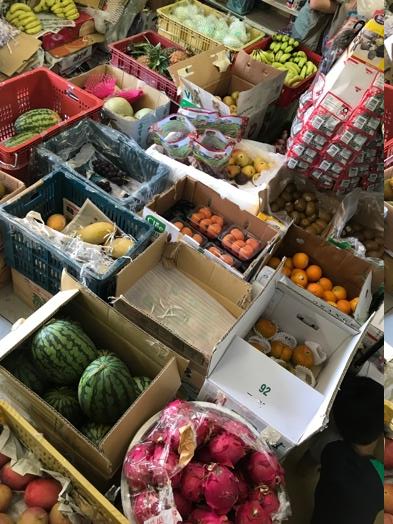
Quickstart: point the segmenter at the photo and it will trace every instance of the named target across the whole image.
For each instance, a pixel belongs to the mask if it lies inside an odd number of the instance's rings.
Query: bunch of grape
[[[118,168],[112,163],[104,159],[98,158],[100,159],[95,159],[92,163],[93,168],[96,173],[108,179],[112,182],[120,186],[126,184],[128,181],[127,174],[123,171]]]

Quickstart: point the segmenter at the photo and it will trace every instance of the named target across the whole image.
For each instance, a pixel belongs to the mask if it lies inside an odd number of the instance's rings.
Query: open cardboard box
[[[127,300],[126,293],[140,278],[162,261],[167,265],[174,267],[199,286],[215,299],[228,311],[234,316],[234,325],[237,319],[245,312],[251,300],[252,286],[243,280],[210,259],[203,254],[183,243],[169,243],[167,234],[163,234],[135,260],[131,262],[119,275],[117,288],[119,292],[113,306],[124,315],[173,349],[178,353],[196,364],[201,372],[206,374],[211,358],[210,351],[202,352],[190,343],[181,338],[174,332],[169,329],[154,316],[139,309]],[[218,345],[221,340],[217,340]]]
[[[3,204],[9,200],[14,197],[25,189],[25,184],[21,181],[6,173],[0,170],[0,183],[4,186],[6,190],[6,194],[0,199],[0,204]],[[0,253],[2,252],[3,246],[3,242],[1,232],[0,234]]]
[[[168,401],[173,399],[181,383],[181,376],[187,365],[187,361],[176,355],[163,344],[126,319],[119,313],[64,272],[61,285],[62,290],[1,341],[0,360],[10,354],[23,344],[29,347],[29,342],[36,331],[50,319],[59,316],[65,316],[76,319],[98,347],[104,348],[116,354],[127,363],[134,376],[148,376],[153,379],[151,385],[142,393],[117,422],[101,442],[99,448],[95,446],[70,423],[36,394],[18,380],[2,366],[0,366],[0,378],[6,394],[9,390],[11,397],[33,420],[40,428],[48,439],[74,464],[89,478],[101,483],[111,479],[121,465],[128,446],[133,436],[148,418],[160,411]]]
[[[296,291],[298,295],[303,297],[343,323],[348,331],[353,334],[360,332],[362,326],[367,319],[372,299],[372,292],[377,288],[383,277],[379,272],[373,275],[372,266],[369,261],[356,256],[350,251],[339,249],[318,236],[311,234],[292,224],[273,256],[284,257],[291,257],[298,252],[303,252],[309,255],[311,263],[319,265],[323,271],[323,275],[331,279],[334,285],[342,285],[347,291],[349,299],[360,297],[354,316],[350,316],[331,306],[326,302],[293,283],[289,278],[283,275],[282,278],[290,289]]]
[[[280,270],[278,270],[238,324],[236,336],[227,348],[217,352],[215,364],[211,364],[208,377],[198,399],[212,401],[225,398],[225,406],[243,415],[254,424],[259,431],[264,431],[267,437],[272,439],[279,455],[283,456],[293,447],[300,444],[326,424],[331,406],[336,394],[364,333],[368,327],[366,323],[354,337],[340,321],[307,300],[280,280]],[[299,343],[306,341],[316,341],[329,356],[328,360],[323,364],[318,376],[316,385],[314,389],[244,340],[256,322],[261,317],[270,319],[277,323],[282,330],[296,337]]]
[[[246,135],[251,138],[257,137],[262,126],[265,113],[269,105],[277,99],[280,95],[285,77],[285,72],[281,71],[266,64],[254,60],[245,52],[241,50],[237,55],[231,67],[228,57],[228,50],[223,46],[218,46],[203,53],[194,56],[168,69],[176,85],[181,88],[182,94],[181,105],[218,111],[221,115],[230,115],[230,108],[215,97],[217,96],[224,97],[236,91],[240,92],[237,104],[238,114],[249,118]]]
[[[120,89],[143,89],[144,95],[132,105],[134,113],[144,108],[149,108],[154,110],[140,120],[132,121],[126,119],[107,110],[103,110],[109,118],[114,127],[133,139],[144,148],[148,146],[148,139],[150,126],[154,123],[161,120],[169,115],[170,107],[170,100],[165,94],[150,86],[133,76],[124,72],[118,68],[108,65],[101,65],[94,68],[88,72],[75,77],[70,81],[79,87],[84,88],[86,81],[91,74],[108,74],[116,79],[116,86]]]
[[[219,263],[242,278],[249,279],[265,261],[272,246],[278,238],[277,231],[250,213],[240,209],[238,205],[226,198],[222,198],[218,193],[206,185],[186,176],[165,192],[155,197],[143,210],[143,217],[154,226],[159,233],[166,232],[170,234],[172,241],[183,240],[196,249],[201,249],[198,243],[189,236],[181,234],[179,229],[164,217],[177,204],[182,201],[193,204],[194,209],[201,207],[208,206],[224,218],[225,223],[224,228],[231,225],[236,225],[246,230],[262,242],[263,249],[246,268],[244,272],[240,272],[234,267],[227,265],[208,251],[202,248],[206,256]],[[192,223],[188,222],[192,227]]]

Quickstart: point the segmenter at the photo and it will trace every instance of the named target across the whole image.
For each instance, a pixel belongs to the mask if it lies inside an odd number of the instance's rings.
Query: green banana
[[[301,76],[303,80],[306,77],[307,73],[307,67],[305,64],[301,70],[300,76]]]
[[[280,62],[281,58],[284,54],[283,51],[279,50],[275,55],[275,60],[276,62]]]
[[[279,61],[282,63],[284,63],[288,61],[291,55],[287,53],[283,53]]]

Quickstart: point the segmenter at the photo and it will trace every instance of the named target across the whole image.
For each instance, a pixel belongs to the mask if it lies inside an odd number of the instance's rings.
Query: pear
[[[239,97],[240,93],[239,91],[234,91],[231,95],[232,98],[235,102],[236,103]]]
[[[250,164],[251,163],[250,159],[247,154],[241,151],[239,151],[234,154],[234,156],[236,164],[242,167],[244,167]]]
[[[228,106],[236,105],[235,104],[235,103],[231,96],[227,96],[223,98],[223,102]]]
[[[240,166],[236,165],[228,165],[226,168],[226,173],[229,179],[235,178],[236,176],[240,174],[241,170]]]
[[[230,112],[233,115],[237,115],[237,112],[238,110],[236,105],[231,105],[229,106]]]
[[[256,172],[254,166],[250,165],[246,165],[246,166],[242,168],[241,172],[249,178],[252,178],[255,174]]]

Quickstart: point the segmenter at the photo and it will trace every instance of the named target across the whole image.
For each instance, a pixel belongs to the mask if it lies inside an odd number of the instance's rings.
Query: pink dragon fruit
[[[247,426],[240,422],[235,420],[228,420],[223,424],[223,429],[228,432],[235,435],[239,438],[245,443],[250,444],[256,441],[256,437]]]
[[[258,502],[254,500],[255,501],[249,501],[238,507],[236,511],[235,524],[271,524],[271,519],[262,507]]]
[[[181,470],[172,477],[171,478],[172,488],[175,489],[179,489],[181,484],[183,472],[183,470]]]
[[[239,491],[238,480],[234,474],[225,466],[215,464],[207,468],[209,472],[206,479],[204,491],[205,499],[209,507],[214,510],[217,514],[221,515],[226,514],[230,511],[237,501],[239,496]]]
[[[175,476],[178,467],[179,459],[177,455],[172,451],[162,446],[158,445],[154,449],[152,459],[151,459],[153,466],[153,480],[155,484],[160,485],[166,484],[168,482],[168,478]]]
[[[133,510],[136,520],[139,524],[143,524],[147,520],[154,516],[158,515],[160,510],[160,503],[158,494],[155,491],[149,490],[143,491],[136,496],[133,502]]]
[[[206,477],[206,469],[204,465],[196,463],[189,463],[183,471],[181,491],[183,496],[188,500],[195,502],[199,502],[203,496],[205,479]]]
[[[212,438],[209,443],[209,450],[213,461],[229,467],[233,467],[245,456],[246,452],[245,445],[237,436],[227,432],[224,432]]]
[[[175,504],[182,518],[185,519],[189,516],[193,509],[192,502],[184,498],[182,494],[180,492],[175,490],[173,493],[175,502]]]
[[[210,421],[207,416],[203,416],[198,419],[193,421],[196,429],[196,437],[198,446],[202,446],[209,440],[212,430],[212,426]]]
[[[201,463],[205,464],[209,464],[213,462],[209,449],[208,445],[198,449],[196,453],[196,459]]]
[[[244,502],[248,499],[249,495],[249,487],[245,479],[243,474],[240,472],[235,472],[237,479],[238,479],[239,495],[237,503],[241,503],[240,504]]]
[[[168,404],[164,409],[161,417],[175,417],[179,415],[179,413],[191,413],[191,408],[190,404],[185,401],[179,400],[181,399],[176,399]]]
[[[262,452],[256,451],[251,454],[248,459],[246,468],[249,476],[253,483],[258,486],[259,485],[265,484],[271,487],[276,486],[281,483],[282,470],[275,456],[266,452]]]
[[[262,499],[260,503],[268,515],[271,515],[276,514],[280,507],[280,503],[278,498],[275,492],[271,491],[268,492]]]
[[[194,524],[228,524],[228,518],[224,515],[218,515],[212,511],[208,508],[198,508],[193,511],[189,517],[190,521]]]
[[[140,491],[146,488],[151,480],[151,473],[150,462],[152,455],[153,446],[149,443],[142,443],[132,448],[127,455],[123,466],[125,477],[126,477],[130,488],[134,491]]]

